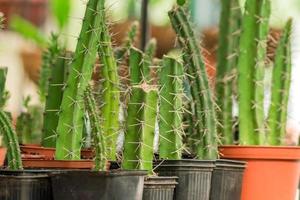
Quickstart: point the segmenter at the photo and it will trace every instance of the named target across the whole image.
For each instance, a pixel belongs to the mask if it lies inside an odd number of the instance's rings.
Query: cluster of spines
[[[236,75],[236,68],[238,56],[238,50],[240,31],[240,25],[242,16],[242,12],[238,0],[221,0],[222,8],[220,19],[220,24],[219,28],[220,32],[219,37],[219,44],[217,60],[217,71],[216,94],[216,101],[218,106],[217,113],[219,124],[218,129],[218,133],[221,137],[222,144],[233,144],[234,137],[233,134],[233,116],[232,118],[233,100],[234,95],[233,88],[233,83],[235,79]]]
[[[273,72],[272,84],[271,93],[271,103],[268,116],[267,125],[267,140],[269,145],[281,145],[284,143],[284,139],[286,131],[287,112],[288,106],[289,93],[291,81],[291,71],[292,67],[291,58],[291,40],[292,24],[292,20],[288,20],[283,31],[279,44],[276,51]]]
[[[55,147],[57,136],[56,130],[57,128],[59,118],[60,108],[65,87],[68,74],[71,57],[71,53],[62,51],[58,57],[56,58],[55,63],[51,66],[50,70],[50,74],[48,82],[48,86],[45,105],[44,118],[43,126],[42,143],[43,147]]]
[[[132,47],[130,50],[129,62],[130,72],[130,95],[128,105],[126,118],[125,133],[123,160],[122,167],[125,169],[139,169],[148,170],[149,173],[152,173],[153,152],[155,128],[157,113],[158,94],[157,87],[153,83],[151,75],[151,65],[153,58],[153,52],[150,48],[154,48],[150,43],[146,51],[146,55],[138,49]]]
[[[99,171],[105,171],[106,169],[106,159],[107,161],[106,154],[106,146],[107,148],[105,141],[106,141],[101,126],[101,121],[97,103],[95,99],[95,95],[93,94],[92,90],[89,86],[85,91],[84,96],[85,110],[87,111],[89,118],[89,119],[93,141],[93,145],[95,149],[96,154],[95,157],[95,165],[94,170]]]
[[[160,159],[181,159],[182,149],[183,149],[182,138],[184,134],[182,119],[183,111],[184,113],[182,100],[184,95],[183,86],[184,73],[183,70],[183,65],[174,58],[165,56],[163,59],[161,68],[159,72],[159,119],[159,155]]]
[[[176,7],[169,12],[169,15],[173,28],[177,34],[178,40],[183,49],[183,59],[186,66],[185,67],[186,75],[188,78],[191,89],[192,102],[191,105],[193,108],[193,120],[195,128],[195,145],[197,157],[201,159],[215,159],[217,156],[217,144],[218,140],[217,135],[217,123],[215,110],[215,106],[204,63],[203,63],[199,46],[190,22],[185,12],[183,7]]]
[[[108,159],[112,160],[116,160],[116,148],[117,138],[119,133],[120,127],[119,121],[120,99],[120,83],[118,73],[118,64],[116,59],[114,56],[114,51],[112,45],[111,37],[109,31],[106,18],[106,14],[104,5],[104,1],[100,4],[102,8],[100,12],[101,20],[101,29],[99,45],[98,52],[100,59],[101,65],[101,91],[100,91],[102,103],[100,110],[101,110],[101,126],[105,135],[105,138],[107,146],[107,153]]]
[[[4,137],[4,141],[8,149],[7,154],[8,161],[8,165],[9,169],[14,170],[19,170],[23,169],[22,165],[20,148],[19,145],[16,133],[15,132],[10,121],[11,121],[4,111],[0,111],[0,132]]]
[[[57,128],[56,155],[55,154],[56,159],[62,159],[75,160],[80,159],[80,152],[82,144],[83,120],[84,113],[83,112],[83,94],[90,81],[96,59],[97,50],[99,46],[99,38],[102,31],[104,7],[104,0],[89,0],[87,4],[82,26],[78,41],[72,62],[69,75],[66,84],[62,100],[58,125]]]
[[[265,135],[264,120],[264,87],[263,83],[264,79],[264,72],[266,56],[266,43],[269,29],[270,5],[270,0],[246,0],[245,10],[242,22],[242,29],[239,48],[238,71],[238,91],[239,113],[239,128],[240,138],[239,143],[243,145],[253,145],[265,142],[264,135]]]

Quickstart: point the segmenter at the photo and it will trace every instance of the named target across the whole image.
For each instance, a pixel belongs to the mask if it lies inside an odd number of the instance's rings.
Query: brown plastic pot
[[[33,155],[42,156],[47,160],[53,160],[54,158],[55,152],[55,148],[48,148],[39,146],[31,145],[22,145],[21,147],[20,145],[21,152],[22,154],[27,155]]]
[[[6,156],[7,149],[2,147],[0,149],[0,167],[4,165],[4,163]]]
[[[26,168],[32,168],[51,169],[92,169],[94,165],[94,164],[93,160],[46,160],[32,159],[24,158],[26,159],[22,159],[23,166]]]
[[[241,200],[291,200],[295,199],[300,173],[300,147],[280,147],[250,146],[221,146],[219,150],[222,158],[247,161],[247,167],[245,171],[242,188],[242,195]]]

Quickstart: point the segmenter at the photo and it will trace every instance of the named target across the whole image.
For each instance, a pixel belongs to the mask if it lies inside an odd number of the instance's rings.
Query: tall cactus
[[[120,129],[119,122],[120,98],[120,89],[118,73],[117,66],[117,62],[114,56],[114,51],[112,45],[111,38],[108,27],[106,23],[106,16],[105,9],[104,0],[101,0],[99,4],[100,6],[101,24],[100,45],[98,49],[98,52],[102,66],[101,71],[102,85],[101,89],[102,101],[101,110],[102,124],[103,133],[105,134],[105,138],[107,146],[107,153],[108,159],[112,160],[116,160],[116,149],[117,137]]]
[[[169,15],[173,28],[177,34],[180,45],[183,47],[183,57],[186,68],[185,70],[187,74],[191,88],[191,92],[193,100],[192,104],[194,109],[194,124],[193,124],[196,128],[196,134],[198,139],[197,152],[197,157],[205,159],[215,159],[217,156],[217,133],[216,126],[217,122],[214,102],[211,89],[209,85],[208,78],[206,72],[205,66],[202,60],[199,46],[190,22],[188,19],[187,15],[182,7],[176,7],[170,11],[169,10]]]
[[[291,38],[292,20],[289,20],[286,24],[280,40],[279,45],[277,48],[276,53],[274,64],[272,85],[271,92],[271,103],[267,122],[268,134],[268,143],[271,145],[279,145],[283,144],[286,128],[287,110],[288,104],[289,92],[291,80],[291,70],[292,66],[291,61]]]
[[[7,72],[7,68],[0,68],[0,108],[1,108],[5,105],[8,95],[9,94],[5,91],[5,87]]]
[[[151,174],[152,168],[154,135],[157,109],[158,96],[156,87],[147,83],[147,81],[143,78],[148,76],[149,70],[143,70],[144,65],[143,60],[145,58],[142,52],[134,48],[130,48],[130,57],[129,62],[130,70],[131,92],[127,112],[127,116],[124,146],[123,160],[122,167],[125,169],[141,169],[148,170]]]
[[[7,154],[8,152],[7,158],[8,156],[8,165],[9,169],[15,170],[19,170],[23,169],[22,165],[20,148],[19,145],[16,133],[15,132],[13,129],[9,118],[4,111],[0,111],[0,135],[1,133],[4,137],[4,141],[8,149]]]
[[[233,99],[233,82],[235,78],[236,67],[238,55],[238,52],[237,52],[240,33],[240,27],[241,19],[242,15],[238,0],[221,0],[222,8],[219,29],[220,29],[219,44],[218,54],[217,71],[216,96],[216,100],[220,110],[217,110],[218,118],[220,125],[218,128],[218,132],[221,136],[221,140],[222,144],[233,144],[233,119],[232,115]]]
[[[103,9],[104,0],[89,0],[86,7],[86,12],[83,21],[82,27],[72,62],[70,71],[63,96],[57,130],[58,137],[56,144],[56,159],[69,159],[73,160],[80,159],[80,155],[83,124],[83,104],[82,100],[84,92],[88,84],[92,74],[93,68],[96,58],[97,49],[99,44],[99,37],[102,31],[103,17],[104,7]]]
[[[99,112],[95,98],[90,87],[88,87],[84,94],[84,96],[85,108],[89,116],[89,118],[93,140],[96,152],[95,161],[95,165],[94,170],[99,171],[99,170],[104,171],[106,170],[106,148],[105,139],[103,133],[103,131],[100,126],[101,122],[100,119]]]
[[[183,76],[184,78],[183,68],[182,64],[175,59],[170,57],[164,56],[162,67],[159,73],[160,74],[159,81],[160,88],[159,91],[159,155],[161,159],[181,159],[181,155],[183,146],[182,141],[182,137],[184,133],[182,123],[183,104],[182,100],[183,94]]]
[[[69,64],[71,57],[70,53],[62,52],[55,60],[55,62],[50,68],[51,71],[48,83],[48,87],[47,92],[43,126],[42,145],[45,147],[55,147],[57,136],[56,130],[57,128],[61,103],[62,99],[68,72]]]
[[[242,23],[242,32],[240,42],[240,48],[238,64],[238,88],[239,110],[239,122],[240,144],[247,145],[254,145],[259,143],[260,133],[264,132],[263,125],[263,121],[255,121],[264,117],[263,114],[263,89],[262,82],[264,75],[263,70],[264,64],[261,64],[264,62],[266,43],[266,39],[268,31],[268,20],[270,13],[270,0],[247,0],[246,2],[244,15]]]

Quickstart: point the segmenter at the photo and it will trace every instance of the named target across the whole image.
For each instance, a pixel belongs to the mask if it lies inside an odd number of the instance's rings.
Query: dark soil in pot
[[[209,200],[210,187],[211,183],[212,172],[214,168],[214,161],[207,161],[187,159],[180,160],[170,160],[158,161],[155,163],[156,167],[155,168],[155,172],[157,172],[159,176],[178,176],[178,185],[176,186],[174,199],[179,200]]]
[[[174,195],[174,191],[175,187],[177,184],[176,179],[177,181],[177,177],[163,177],[151,176],[145,178],[143,196],[143,200],[173,200]]]
[[[240,200],[241,198],[241,194],[242,184],[244,172],[246,166],[246,162],[230,160],[217,160],[216,162],[216,166],[213,172],[212,181],[211,187],[210,200]]]
[[[144,177],[147,173],[144,171],[122,171],[102,172],[82,171],[78,171],[75,170],[71,171],[65,171],[54,173],[52,174],[51,179],[53,191],[53,199],[56,200],[122,200],[141,200],[143,193]]]
[[[49,171],[35,170],[14,171],[4,170],[0,170],[0,199],[3,200],[52,200],[52,193],[50,179],[48,175],[50,173]]]

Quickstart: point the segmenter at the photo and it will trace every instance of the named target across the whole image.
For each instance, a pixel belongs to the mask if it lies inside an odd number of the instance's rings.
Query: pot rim
[[[270,160],[275,160],[296,161],[300,161],[300,147],[294,146],[264,146],[252,145],[254,146],[246,145],[247,146],[239,145],[226,145],[224,146],[220,146],[219,149],[219,153],[221,158],[232,159],[236,159],[241,160],[245,159]]]

